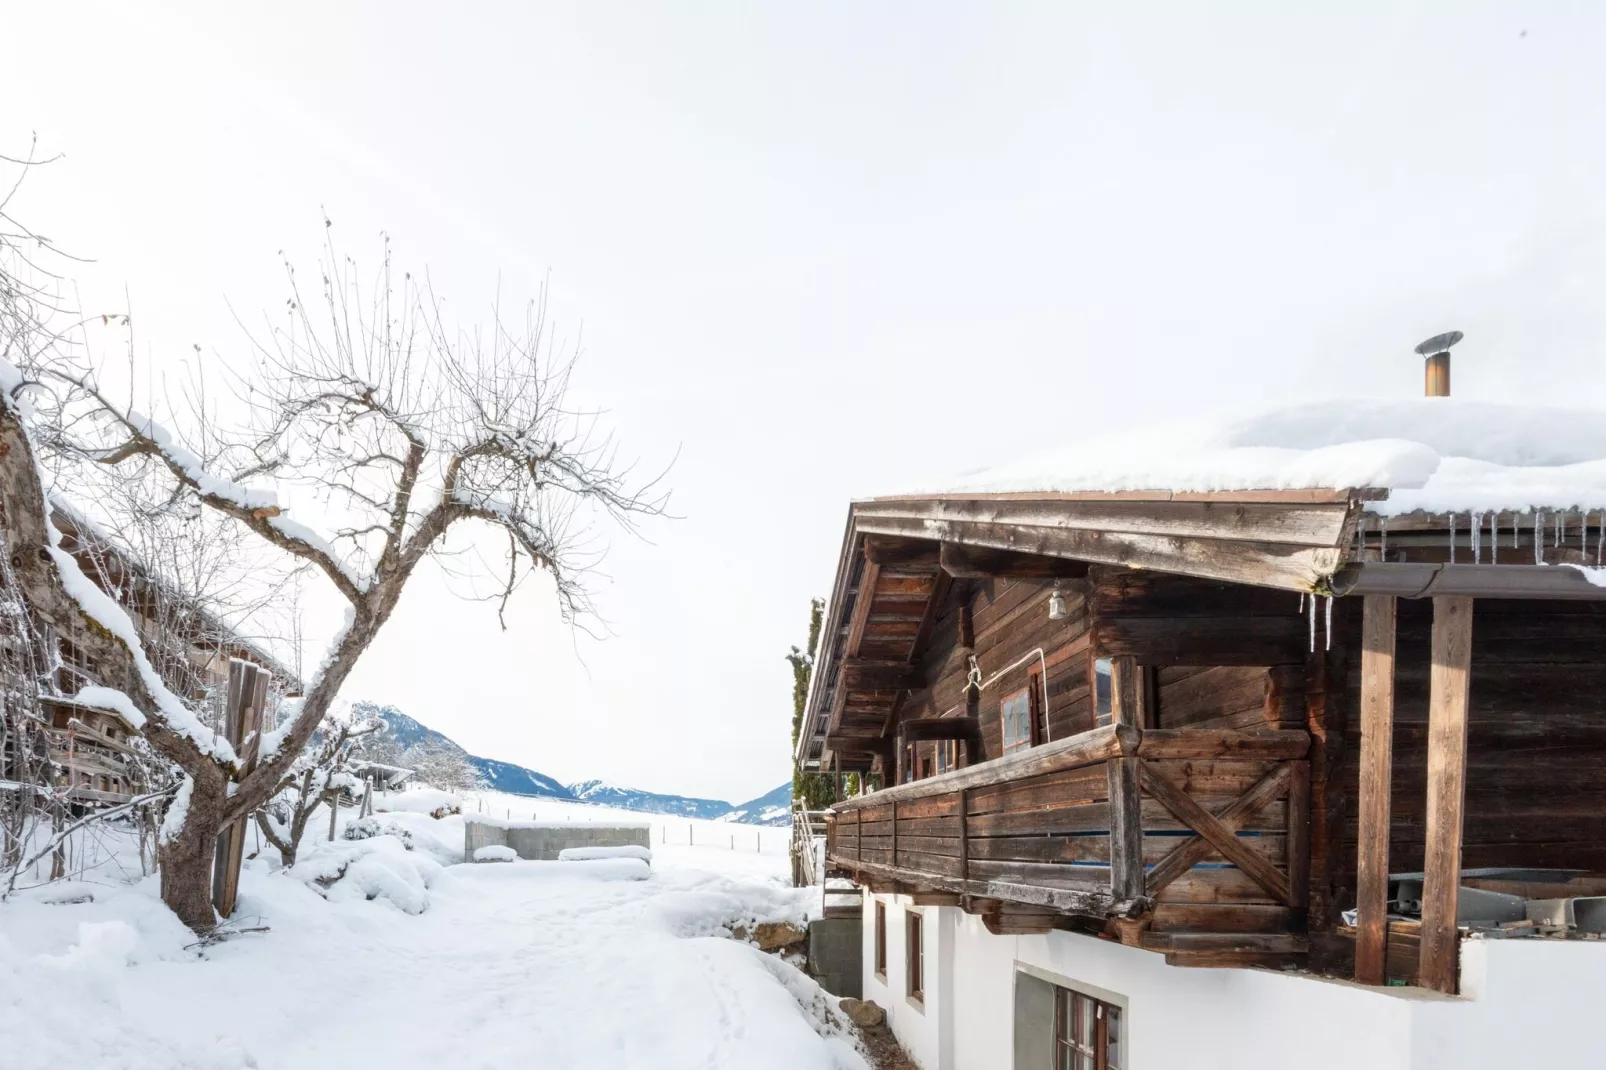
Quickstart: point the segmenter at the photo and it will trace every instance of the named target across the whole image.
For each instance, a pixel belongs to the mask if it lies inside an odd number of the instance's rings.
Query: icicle
[[[1498,557],[1498,510],[1490,514],[1490,529],[1491,563],[1497,563]]]
[[[1536,509],[1534,513],[1534,564],[1542,564],[1543,553],[1544,515],[1542,511]]]
[[[1309,629],[1309,645],[1310,652],[1314,653],[1316,647],[1315,643],[1316,635],[1316,597],[1312,596],[1309,601],[1308,621]]]
[[[1558,518],[1554,536],[1554,546],[1559,547],[1563,544],[1567,514],[1565,510],[1558,514]]]
[[[1366,518],[1364,514],[1357,520],[1356,533],[1355,556],[1357,560],[1363,559],[1365,546],[1365,532]]]
[[[1597,566],[1601,565],[1603,561],[1603,555],[1606,555],[1606,512],[1603,512],[1601,519],[1600,529],[1597,541]]]
[[[1388,523],[1387,516],[1380,518],[1380,559],[1386,561],[1387,559],[1387,543]]]
[[[1511,545],[1513,549],[1518,548],[1519,544],[1520,515],[1514,511],[1513,517],[1512,530],[1513,541]]]
[[[1471,547],[1475,564],[1481,563],[1481,551],[1480,538],[1482,514],[1473,512],[1470,516],[1471,526]]]
[[[1456,514],[1452,512],[1449,516],[1449,563],[1453,564],[1456,563]]]
[[[1332,596],[1327,596],[1325,600],[1325,620],[1324,624],[1325,636],[1325,645],[1327,650],[1331,650],[1332,640],[1332,623],[1333,601]]]

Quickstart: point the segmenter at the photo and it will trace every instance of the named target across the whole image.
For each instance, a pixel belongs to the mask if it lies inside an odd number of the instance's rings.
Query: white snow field
[[[327,817],[314,820],[296,867],[282,871],[271,848],[245,866],[238,910],[225,926],[237,934],[204,946],[159,903],[156,882],[58,882],[20,892],[0,907],[0,1068],[26,1070],[71,1066],[108,1070],[260,1070],[342,1064],[459,1070],[514,1068],[747,1068],[868,1070],[834,1000],[790,964],[731,938],[731,929],[779,919],[802,923],[813,900],[786,883],[783,830],[765,829],[746,851],[724,845],[675,843],[676,818],[655,829],[651,867],[633,858],[546,862],[463,863],[463,816],[437,818],[399,808],[366,820],[359,839],[327,841]],[[520,820],[607,819],[600,808],[488,794],[463,799],[469,812],[494,802]],[[355,823],[355,810],[342,812],[341,826]]]

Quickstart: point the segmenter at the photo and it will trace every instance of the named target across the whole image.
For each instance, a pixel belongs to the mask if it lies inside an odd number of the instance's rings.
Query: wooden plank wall
[[[1061,656],[1048,670],[1049,736],[1058,740],[1093,727],[1086,647],[1076,650],[1076,641],[1087,634],[1089,626],[1084,581],[1066,579],[1058,582],[1067,606],[1067,618],[1050,621],[1048,604],[1055,583],[1051,580],[994,578],[956,585],[956,593],[935,627],[919,672],[927,685],[907,696],[899,708],[899,719],[964,715],[964,684],[968,667],[958,641],[960,605],[969,606],[975,642],[974,652],[984,679],[1040,647],[1046,659]],[[970,755],[971,764],[1002,755],[1001,700],[1029,685],[1040,663],[1034,658],[1005,675],[982,692],[978,707],[983,753]],[[918,753],[929,758],[935,744],[920,744]]]
[[[1533,602],[1488,599],[1475,602],[1462,868],[1505,866],[1575,868],[1606,872],[1606,688],[1606,609],[1593,603]],[[1427,600],[1399,601],[1389,870],[1394,873],[1422,870],[1426,811],[1426,749],[1431,606]],[[1359,776],[1358,739],[1350,740],[1342,772],[1349,802],[1341,882],[1350,906],[1354,892],[1356,821],[1354,806]],[[1345,699],[1352,711],[1359,711],[1359,658],[1353,658],[1346,679]],[[1345,642],[1359,644],[1358,620],[1344,637]],[[1358,715],[1349,718],[1351,735],[1358,731]]]

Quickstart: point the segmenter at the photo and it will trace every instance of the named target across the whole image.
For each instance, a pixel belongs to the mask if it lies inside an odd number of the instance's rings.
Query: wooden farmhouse
[[[36,702],[10,701],[0,757],[0,780],[19,790],[41,787],[74,810],[124,802],[145,789],[152,758],[137,742],[138,730],[119,710],[81,697],[107,681],[71,635],[12,628],[4,635],[7,659],[36,668]],[[146,652],[169,688],[205,707],[210,700],[221,717],[222,694],[232,661],[244,660],[271,674],[279,691],[290,693],[298,686],[295,676],[257,646],[207,611],[178,603],[158,575],[117,546],[79,513],[58,504],[51,519],[62,536],[61,547],[73,554],[83,573],[127,609],[145,639]]]
[[[943,490],[851,504],[797,756],[803,768],[865,785],[827,814],[826,870],[863,886],[864,995],[887,1008],[893,1029],[925,1070],[999,1066],[1095,1068],[1300,1065],[1483,1066],[1488,1057],[1554,1066],[1514,1030],[1530,1013],[1564,1034],[1592,1018],[1566,1008],[1606,990],[1606,945],[1596,943],[1606,889],[1606,511],[1606,417],[1427,399],[1276,414],[1192,439],[1161,434],[1135,459],[1112,441]]]

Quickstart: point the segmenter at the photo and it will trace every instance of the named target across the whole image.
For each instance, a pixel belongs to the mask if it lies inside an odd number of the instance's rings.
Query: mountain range
[[[760,797],[735,805],[726,801],[651,792],[620,786],[594,779],[566,785],[542,773],[514,763],[472,755],[447,736],[419,722],[393,706],[362,703],[362,713],[382,719],[387,727],[386,738],[404,749],[431,744],[457,752],[475,769],[486,788],[517,795],[552,797],[631,810],[751,824],[782,826],[790,822],[791,782],[787,782]]]

